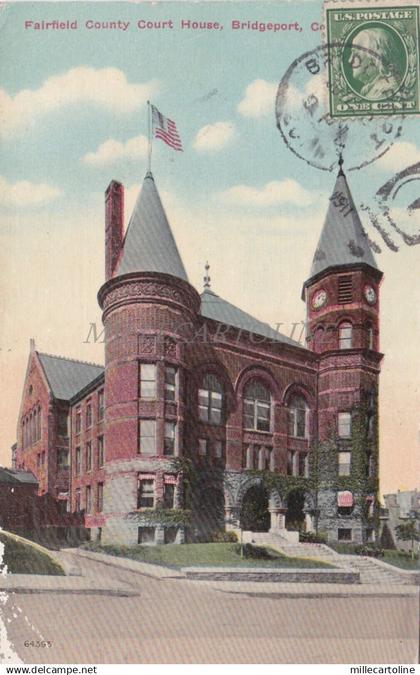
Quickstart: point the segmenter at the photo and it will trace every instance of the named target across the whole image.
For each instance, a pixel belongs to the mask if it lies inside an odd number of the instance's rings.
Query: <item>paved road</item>
[[[10,595],[4,610],[8,636],[21,659],[27,663],[320,663],[414,663],[417,657],[418,613],[417,597],[286,598],[270,595],[259,597],[205,584],[178,579],[157,579],[106,566],[88,559],[78,559],[85,575],[110,580],[136,590],[140,595],[127,597],[46,594]],[[24,647],[24,640],[43,639],[53,642],[50,649]]]

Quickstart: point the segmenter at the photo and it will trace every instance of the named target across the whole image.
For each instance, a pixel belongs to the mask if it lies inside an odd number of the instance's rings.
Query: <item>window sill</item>
[[[260,434],[260,435],[271,436],[273,435],[273,432],[271,431],[258,430],[256,429],[244,428],[243,431],[247,433]]]

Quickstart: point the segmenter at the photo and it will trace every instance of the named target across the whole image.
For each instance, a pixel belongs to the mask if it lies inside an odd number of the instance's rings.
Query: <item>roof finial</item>
[[[203,279],[204,283],[204,289],[210,289],[211,285],[210,287],[211,277],[209,276],[209,272],[210,266],[208,262],[209,261],[206,261],[205,268],[205,275]]]
[[[339,156],[338,162],[339,166],[339,175],[344,175],[343,167],[344,161],[342,151],[340,151]]]

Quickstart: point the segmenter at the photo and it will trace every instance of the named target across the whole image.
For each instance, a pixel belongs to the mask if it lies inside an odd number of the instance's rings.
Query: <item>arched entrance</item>
[[[304,510],[305,502],[305,494],[303,490],[295,489],[290,492],[287,498],[286,528],[289,530],[304,530],[305,516]]]
[[[240,514],[241,526],[243,530],[250,530],[256,532],[267,532],[270,528],[270,514],[268,509],[269,503],[269,499],[268,494],[264,487],[260,485],[254,485],[249,488],[243,497]]]

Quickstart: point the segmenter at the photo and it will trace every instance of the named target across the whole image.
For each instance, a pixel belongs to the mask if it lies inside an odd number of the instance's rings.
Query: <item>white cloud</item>
[[[267,207],[286,203],[301,206],[307,206],[319,200],[320,195],[309,191],[304,188],[296,181],[292,179],[285,179],[281,181],[271,181],[261,188],[244,185],[236,185],[221,193],[220,197],[225,201],[232,203],[246,206]]]
[[[117,68],[112,67],[100,69],[84,66],[79,66],[64,73],[47,78],[38,89],[26,89],[19,92],[14,96],[10,96],[4,89],[0,89],[0,97],[1,135],[6,136],[26,129],[42,116],[71,104],[88,103],[101,106],[115,114],[131,113],[145,104],[149,97],[156,93],[158,86],[157,80],[141,84],[128,83],[125,73]]]
[[[258,79],[248,85],[243,98],[238,105],[238,112],[245,117],[256,118],[269,114],[274,114],[275,100],[278,86],[276,83]]]
[[[62,194],[61,190],[53,186],[43,183],[35,183],[28,181],[19,181],[15,183],[11,183],[4,177],[0,175],[0,206],[15,208],[18,207],[25,207],[40,206],[53,200]]]
[[[207,125],[203,127],[197,132],[193,147],[200,152],[214,152],[222,149],[234,139],[236,132],[234,125],[229,122],[215,122],[217,123]]]
[[[148,140],[143,134],[130,139],[124,143],[113,139],[108,139],[99,146],[96,151],[87,153],[83,158],[84,162],[93,166],[110,165],[122,159],[127,160],[135,160],[140,158],[144,158],[147,154],[148,146]]]
[[[393,144],[389,150],[376,162],[376,166],[379,166],[385,170],[400,171],[404,168],[420,161],[420,149],[413,143],[401,141]]]

